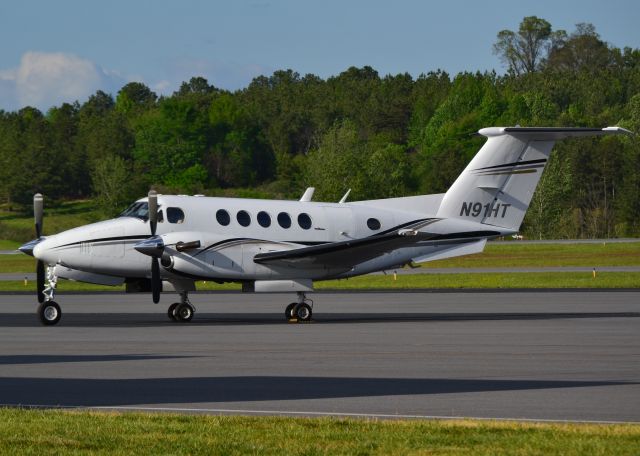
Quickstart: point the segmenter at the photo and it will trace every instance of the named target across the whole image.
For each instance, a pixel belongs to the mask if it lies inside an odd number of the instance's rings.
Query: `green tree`
[[[590,72],[599,71],[613,64],[614,55],[610,50],[607,44],[601,40],[599,35],[592,24],[584,23],[580,23],[576,25],[576,30],[566,39],[551,49],[546,64],[547,67],[562,71],[577,72],[583,70]]]
[[[209,134],[206,114],[198,110],[193,100],[180,98],[169,98],[161,101],[158,108],[148,110],[136,120],[134,157],[137,172],[144,176],[146,185],[163,184],[174,190],[185,192],[200,192],[205,187],[208,177],[203,162],[209,143]]]
[[[358,160],[363,154],[363,145],[358,137],[355,125],[350,121],[344,121],[335,125],[322,135],[318,142],[318,146],[308,154],[305,173],[307,185],[316,188],[316,199],[322,201],[338,201],[347,190],[351,187],[353,197],[360,200],[364,182],[361,182],[360,164]]]
[[[127,117],[121,112],[115,109],[115,103],[111,95],[98,91],[87,100],[80,108],[78,114],[78,128],[75,152],[75,160],[78,170],[82,173],[77,182],[81,182],[83,186],[91,184],[90,173],[86,170],[96,167],[96,162],[107,157],[117,156],[128,162],[132,162],[132,154],[135,138]],[[96,194],[98,189],[91,187],[92,192]]]
[[[212,133],[212,146],[206,158],[207,167],[211,176],[215,178],[218,185],[226,187],[231,186],[239,187],[253,185],[273,177],[275,161],[272,151],[267,147],[262,137],[261,132],[257,125],[237,99],[229,94],[223,94],[211,104],[209,112],[209,123]]]
[[[143,111],[152,107],[155,103],[157,99],[157,95],[144,84],[139,82],[130,82],[121,88],[116,99],[116,109],[121,112],[128,115],[136,115]]]
[[[518,75],[535,72],[541,67],[549,51],[560,44],[565,38],[567,33],[562,30],[553,31],[550,23],[544,19],[533,16],[528,16],[523,19],[517,32],[510,30],[502,30],[497,35],[497,40],[493,47],[494,53],[498,55],[511,73]]]
[[[525,218],[522,230],[528,238],[538,239],[553,238],[571,238],[573,233],[569,226],[571,219],[566,216],[570,213],[571,187],[573,182],[570,164],[561,156],[554,152],[549,159],[533,197]]]
[[[131,173],[129,166],[123,158],[117,155],[107,155],[94,161],[91,173],[92,186],[95,193],[95,200],[99,209],[108,217],[113,217],[122,211],[130,201],[131,195]]]
[[[54,143],[50,125],[40,111],[34,108],[27,107],[14,114],[10,115],[10,124],[11,136],[2,142],[6,148],[2,154],[5,158],[4,162],[8,167],[9,180],[6,186],[7,195],[9,202],[17,203],[26,207],[30,206],[34,194],[39,192],[45,194],[48,198],[55,200],[64,197],[67,186],[64,169],[64,158]]]
[[[406,154],[403,146],[390,143],[382,136],[369,143],[359,139],[355,124],[347,120],[335,125],[322,135],[318,142],[318,146],[309,153],[306,162],[306,183],[316,188],[316,199],[324,201],[338,201],[348,189],[352,190],[352,199],[370,199],[399,196],[405,193],[409,170]]]

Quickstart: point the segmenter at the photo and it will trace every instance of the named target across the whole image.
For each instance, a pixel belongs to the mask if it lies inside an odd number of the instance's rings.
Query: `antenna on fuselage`
[[[351,191],[351,189],[348,189],[347,191],[341,199],[340,198],[339,204],[341,204],[345,203]]]
[[[315,189],[314,187],[308,187],[302,196],[299,201],[302,202],[310,202],[312,199]]]

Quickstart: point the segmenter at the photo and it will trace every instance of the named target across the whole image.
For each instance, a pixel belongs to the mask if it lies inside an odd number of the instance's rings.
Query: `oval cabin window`
[[[261,211],[257,214],[257,220],[260,225],[261,226],[265,228],[269,227],[271,224],[271,218],[270,216],[267,212]]]
[[[311,219],[308,214],[304,213],[301,213],[298,217],[298,223],[301,228],[307,230],[311,228],[312,223]]]
[[[277,217],[278,223],[282,228],[287,229],[291,227],[291,220],[290,216],[286,213],[284,212],[280,212]]]
[[[230,222],[230,218],[229,214],[226,210],[222,209],[221,209],[216,212],[216,219],[219,224],[223,226],[227,226]]]
[[[375,218],[369,218],[367,221],[367,225],[369,229],[374,230],[378,230],[381,228],[381,224],[379,220]]]
[[[237,213],[237,220],[240,225],[245,227],[249,226],[251,222],[251,218],[247,211],[242,210]]]

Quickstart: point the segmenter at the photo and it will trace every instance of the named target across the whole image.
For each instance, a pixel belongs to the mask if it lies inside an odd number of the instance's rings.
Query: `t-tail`
[[[437,212],[437,218],[447,218],[462,219],[502,228],[515,232],[519,229],[538,183],[549,158],[554,143],[558,140],[570,137],[598,136],[609,134],[632,134],[628,130],[618,127],[609,127],[601,129],[587,128],[491,127],[479,130],[479,134],[488,137],[487,141],[446,193]]]

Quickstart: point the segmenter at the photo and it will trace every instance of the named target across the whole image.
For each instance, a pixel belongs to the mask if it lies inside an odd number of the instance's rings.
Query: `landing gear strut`
[[[47,266],[46,277],[46,286],[43,291],[44,300],[38,307],[37,313],[43,325],[54,325],[58,323],[62,315],[61,307],[54,301],[55,292],[57,285],[57,276],[55,273],[55,265],[53,266]]]
[[[168,311],[168,315],[171,320],[179,322],[188,322],[192,319],[195,312],[195,307],[191,303],[188,298],[188,293],[184,291],[180,293],[181,302],[174,303],[169,307]]]
[[[307,298],[305,292],[297,292],[298,300],[288,305],[285,310],[285,316],[288,321],[302,322],[306,322],[312,320],[312,313],[313,301]]]

